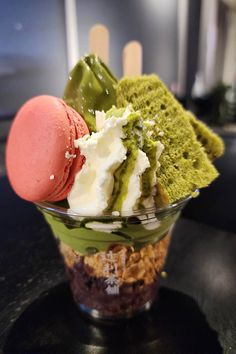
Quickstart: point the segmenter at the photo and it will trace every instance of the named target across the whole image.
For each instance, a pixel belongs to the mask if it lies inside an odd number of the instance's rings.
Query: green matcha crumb
[[[117,118],[119,118],[123,116],[126,110],[126,106],[125,108],[117,108],[117,107],[113,105],[112,108],[109,109],[106,113],[106,119],[111,118],[113,116]]]
[[[161,277],[165,279],[168,277],[168,273],[166,271],[162,271],[161,273]]]
[[[194,199],[195,198],[198,197],[200,193],[199,190],[196,190],[192,192],[191,195]]]

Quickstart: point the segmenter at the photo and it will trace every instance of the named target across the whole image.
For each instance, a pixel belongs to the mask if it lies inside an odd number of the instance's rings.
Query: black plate
[[[211,329],[195,301],[188,296],[181,293],[164,287],[160,289],[159,299],[150,311],[130,320],[126,320],[111,324],[95,323],[84,316],[77,308],[72,299],[68,285],[63,283],[44,294],[27,308],[14,325],[8,336],[5,347],[5,354],[42,354],[113,353],[125,353],[130,354],[134,353],[183,354],[214,354],[223,353],[217,338],[217,333]]]

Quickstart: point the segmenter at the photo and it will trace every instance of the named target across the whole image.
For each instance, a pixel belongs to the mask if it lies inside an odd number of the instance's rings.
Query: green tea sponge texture
[[[197,188],[207,187],[219,174],[208,158],[203,148],[197,139],[194,130],[184,109],[173,96],[159,78],[155,75],[150,75],[133,78],[123,78],[116,87],[117,101],[117,107],[125,107],[131,103],[134,110],[140,110],[142,117],[145,121],[154,122],[151,127],[152,133],[151,137],[154,141],[159,140],[164,146],[164,150],[160,158],[161,167],[157,172],[157,181],[158,193],[157,198],[158,204],[164,204],[174,202],[192,193]]]
[[[224,143],[222,139],[215,133],[205,124],[196,118],[192,113],[187,111],[186,113],[194,130],[198,140],[204,148],[210,160],[213,160],[223,155],[224,151]]]

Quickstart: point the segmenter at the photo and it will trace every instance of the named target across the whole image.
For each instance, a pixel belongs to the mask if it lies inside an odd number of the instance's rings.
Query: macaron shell
[[[6,151],[6,164],[9,179],[13,188],[18,195],[24,199],[31,201],[39,201],[48,200],[48,197],[62,192],[64,186],[67,181],[70,174],[70,168],[73,163],[73,159],[69,159],[65,157],[67,151],[71,154],[75,154],[74,141],[77,137],[77,133],[74,122],[70,121],[64,106],[60,99],[50,96],[37,96],[24,104],[17,114],[15,119],[12,125],[8,139]]]
[[[73,139],[72,146],[73,146],[70,154],[75,156],[68,158],[71,162],[70,170],[67,179],[62,182],[63,186],[60,191],[59,189],[52,194],[48,196],[47,201],[54,201],[61,200],[66,198],[73,184],[76,173],[81,169],[85,161],[85,157],[80,154],[80,150],[74,147],[74,140],[79,138],[87,134],[89,134],[89,130],[84,120],[74,109],[70,107],[61,99],[61,103],[63,104],[67,114],[68,119],[75,129],[75,138]]]

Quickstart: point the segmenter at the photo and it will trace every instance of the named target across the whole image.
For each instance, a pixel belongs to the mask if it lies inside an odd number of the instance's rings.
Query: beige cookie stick
[[[92,53],[96,54],[102,59],[104,63],[108,64],[109,58],[109,33],[108,29],[104,25],[98,24],[97,24],[92,27],[91,28],[89,32],[89,49],[90,53]]]
[[[142,46],[140,42],[136,41],[132,41],[127,43],[123,49],[123,76],[127,76],[131,77],[134,76],[138,76],[142,74]]]

